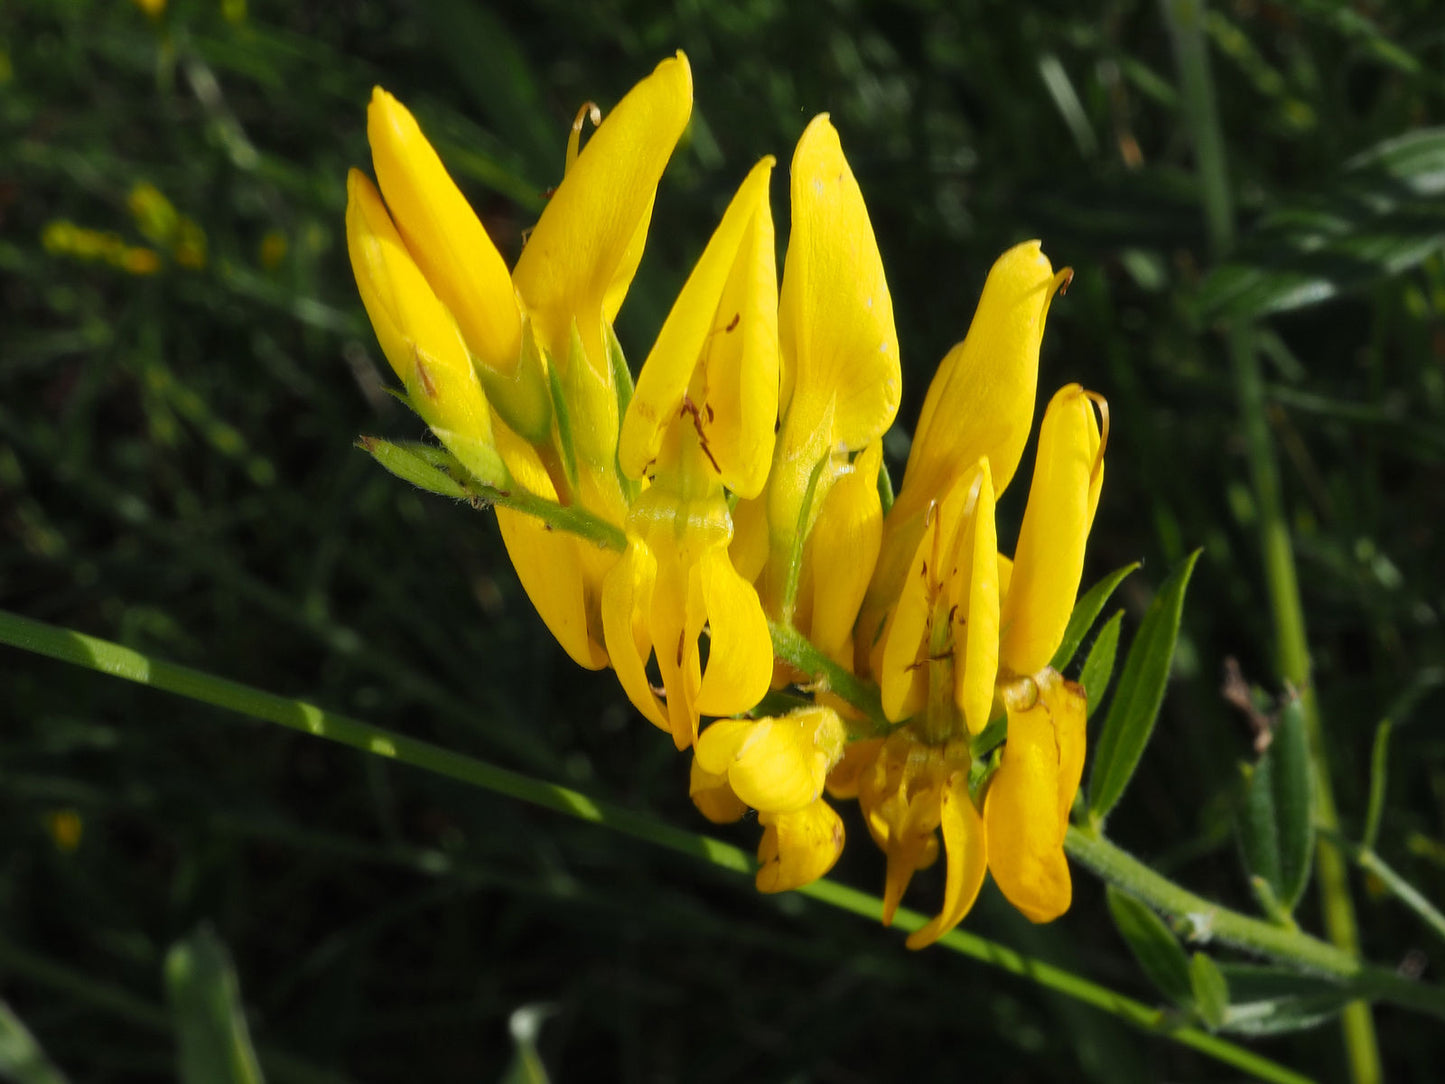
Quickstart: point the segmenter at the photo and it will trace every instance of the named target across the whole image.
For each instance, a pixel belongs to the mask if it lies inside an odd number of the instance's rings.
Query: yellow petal
[[[805,708],[784,717],[755,720],[719,720],[704,730],[697,743],[696,754],[700,766],[709,773],[726,774],[733,791],[741,801],[763,812],[779,813],[796,811],[815,802],[821,794],[829,771],[841,759],[847,731],[836,713],[826,708]]]
[[[1098,458],[1100,436],[1091,400],[1078,384],[1063,387],[1050,402],[1041,428],[1035,469],[1014,562],[1014,572],[1003,614],[1002,665],[1018,675],[1032,674],[1047,665],[1061,640],[1075,602],[1082,573],[1089,522],[1093,475]]]
[[[436,297],[399,236],[374,185],[357,170],[349,172],[346,221],[348,248],[360,295],[388,361],[407,389],[409,399],[428,423],[491,446],[493,437],[487,403],[452,317]]]
[[[990,461],[996,493],[1002,495],[1016,470],[1032,425],[1040,344],[1047,312],[1057,287],[1067,278],[1056,276],[1038,241],[1028,241],[1005,252],[992,267],[966,338],[944,358],[931,384],[917,426],[900,498],[912,487],[926,495],[944,485],[948,477],[986,456]]]
[[[853,665],[852,632],[877,556],[881,539],[883,517],[877,482],[882,450],[881,442],[875,442],[862,452],[829,491],[808,541],[806,559],[812,586],[811,620],[807,630],[813,642],[835,662],[851,670]]]
[[[841,853],[844,843],[844,827],[836,812],[824,800],[819,799],[799,812],[775,814],[761,813],[758,820],[766,827],[758,852],[760,867],[755,877],[758,891],[773,893],[802,887],[827,873]]]
[[[703,604],[710,632],[709,658],[696,699],[697,711],[709,715],[731,715],[752,709],[767,692],[773,671],[773,650],[767,621],[754,588],[734,570],[725,549],[719,547],[707,551],[697,567]]]
[[[1084,701],[1079,689],[1053,676],[1038,682],[1036,696],[1005,695],[1008,712],[1008,736],[999,770],[991,780],[984,811],[989,868],[1004,896],[1032,922],[1048,922],[1068,909],[1071,899],[1071,879],[1063,848],[1069,808],[1083,766]]]
[[[765,157],[745,179],[679,295],[643,367],[622,427],[618,456],[625,473],[641,478],[659,455],[667,428],[680,424],[694,425],[703,435],[708,456],[723,485],[747,498],[761,491],[771,461],[777,412],[778,360],[773,229],[768,204],[768,186],[773,160]]]
[[[646,664],[652,653],[652,642],[647,623],[651,608],[653,583],[656,576],[656,563],[645,545],[635,541],[630,543],[624,557],[614,565],[603,581],[601,609],[607,652],[624,690],[636,708],[655,725],[667,732],[671,729],[662,703],[654,691],[646,673]]]
[[[964,717],[970,734],[979,734],[987,724],[992,710],[999,655],[1000,607],[994,496],[988,460],[979,462],[978,491],[960,537],[955,577],[955,602],[953,614],[955,704]]]
[[[849,449],[860,449],[880,437],[895,417],[901,392],[900,364],[891,301],[879,252],[863,199],[827,114],[816,116],[800,138],[791,167],[792,222],[779,306],[779,327],[784,359],[782,395],[785,413],[798,412],[794,424],[805,429],[822,419],[830,400],[834,405],[832,438]]]
[[[955,772],[951,776],[941,798],[940,824],[947,861],[943,908],[937,916],[907,939],[907,948],[919,949],[931,944],[955,927],[970,910],[982,885],[987,866],[987,851],[984,824],[969,795],[967,772]]]
[[[572,659],[586,669],[601,669],[607,665],[607,655],[601,644],[600,620],[590,620],[588,594],[584,583],[583,566],[577,536],[553,530],[535,517],[498,507],[496,511],[503,540],[522,585],[545,623]],[[498,447],[518,486],[548,500],[556,500],[556,492],[534,448],[501,425],[495,431]]]
[[[940,518],[935,508],[918,543],[894,609],[889,616],[882,636],[880,666],[874,667],[880,687],[884,713],[890,721],[898,722],[910,717],[922,709],[928,698],[928,665],[927,650],[928,626],[933,608],[936,582],[929,572],[931,562],[936,575],[939,544]]]
[[[844,747],[843,756],[827,777],[826,788],[829,795],[840,800],[858,798],[860,789],[860,780],[863,774],[871,770],[884,742],[882,738],[851,741]]]
[[[376,87],[368,111],[368,134],[379,184],[410,251],[441,299],[452,312],[472,353],[483,366],[507,376],[517,367],[520,350],[520,316],[505,262],[408,110],[386,91]]]
[[[752,500],[741,499],[734,508],[732,514],[734,533],[729,548],[729,555],[738,573],[748,582],[756,583],[763,571],[768,558],[769,537],[766,499],[761,498]]]
[[[686,58],[680,53],[662,63],[628,93],[606,117],[557,188],[523,250],[512,277],[517,291],[539,325],[540,339],[555,358],[565,351],[574,317],[587,340],[619,304],[636,257],[639,230],[645,230],[658,182],[690,115],[692,96],[691,74]],[[586,342],[593,367],[606,367],[607,360],[598,343]]]
[[[705,771],[694,756],[690,774],[690,796],[698,810],[712,823],[723,824],[736,822],[746,814],[748,807],[733,793],[725,775],[717,775]]]

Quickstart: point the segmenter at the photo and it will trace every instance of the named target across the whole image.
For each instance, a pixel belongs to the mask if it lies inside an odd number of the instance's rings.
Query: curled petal
[[[1038,681],[1037,696],[1005,695],[1009,718],[1007,739],[1000,766],[989,787],[984,810],[989,869],[1004,896],[1032,922],[1048,922],[1067,910],[1071,901],[1071,880],[1063,845],[1070,806],[1082,771],[1084,736],[1084,698],[1080,688],[1048,672]]]
[[[766,827],[758,851],[759,869],[756,876],[756,886],[759,891],[773,893],[801,887],[828,873],[841,853],[844,843],[844,827],[836,812],[820,798],[800,811],[788,813],[761,813],[758,820]]]
[[[652,652],[652,642],[646,619],[651,610],[652,592],[657,570],[655,560],[643,544],[632,542],[623,558],[616,563],[602,582],[602,615],[607,651],[620,683],[635,707],[655,725],[664,730],[671,730],[664,706],[654,691],[646,673],[646,664]]]
[[[852,741],[845,746],[842,757],[829,774],[826,783],[827,792],[831,797],[841,800],[858,798],[861,776],[871,770],[885,740],[881,738]]]
[[[690,797],[700,812],[711,822],[717,824],[734,823],[745,815],[748,807],[733,792],[725,775],[716,775],[705,771],[694,756],[690,774]]]
[[[693,425],[705,434],[709,459],[724,486],[748,498],[761,491],[772,455],[778,396],[777,293],[772,222],[767,197],[773,159],[765,157],[746,178],[679,295],[645,363],[623,423],[618,454],[624,472],[641,478],[658,458],[666,429],[677,424]]]
[[[1092,480],[1099,460],[1100,434],[1091,400],[1078,384],[1069,384],[1055,394],[1046,412],[1039,438],[1038,454],[1014,563],[1014,573],[1002,618],[1001,664],[1018,675],[1033,674],[1047,665],[1061,640],[1077,596],[1091,516],[1091,496],[1097,492]]]
[[[977,735],[986,727],[992,708],[998,667],[1000,611],[994,495],[988,460],[979,463],[978,488],[972,510],[960,531],[955,577],[954,634],[954,698],[971,734]]]
[[[478,445],[495,458],[488,405],[452,317],[437,298],[397,232],[374,185],[356,169],[349,172],[346,223],[348,248],[359,291],[386,358],[407,389],[409,399],[427,423],[456,436],[457,441]],[[476,456],[461,453],[462,461],[470,465]],[[499,480],[482,473],[485,481]]]
[[[724,548],[708,550],[697,567],[703,603],[710,632],[709,658],[696,699],[697,711],[709,715],[728,715],[750,710],[766,694],[773,672],[773,652],[770,632],[756,590],[734,570]]]
[[[619,306],[637,257],[639,231],[646,229],[658,181],[690,114],[692,99],[691,72],[682,53],[661,63],[629,92],[603,120],[557,188],[523,250],[513,275],[514,286],[538,324],[544,346],[555,356],[565,351],[572,319],[577,319],[585,340]],[[600,343],[587,342],[590,363],[598,367],[607,365]]]
[[[783,717],[757,720],[719,720],[704,730],[696,745],[696,761],[704,772],[726,775],[736,796],[749,806],[768,813],[794,812],[810,805],[820,797],[828,773],[841,757],[847,734],[839,718],[830,708],[806,708]]]
[[[1037,240],[1013,246],[996,261],[986,281],[972,324],[963,342],[953,348],[940,365],[927,394],[915,434],[900,499],[913,487],[925,494],[938,491],[950,476],[986,456],[992,466],[996,493],[1003,494],[1016,470],[1032,425],[1040,347],[1046,316],[1052,299],[1068,272],[1057,275]]]
[[[850,669],[853,665],[852,633],[855,621],[876,560],[882,533],[882,510],[877,483],[882,451],[882,443],[876,441],[863,451],[830,489],[808,541],[807,559],[812,585],[811,621],[807,630],[814,643],[838,664]]]
[[[496,512],[504,544],[526,592],[549,629],[574,661],[588,670],[605,668],[609,660],[602,644],[599,599],[590,594],[584,578],[584,562],[576,536],[554,530],[536,518],[498,506]],[[556,491],[534,448],[503,426],[496,427],[497,446],[517,485],[548,500],[556,500]]]
[[[919,949],[931,944],[955,927],[970,910],[982,885],[987,866],[987,854],[984,824],[969,795],[967,772],[955,772],[949,779],[941,798],[940,824],[947,863],[943,909],[929,923],[909,936],[906,943],[909,949]]]
[[[827,114],[816,117],[800,137],[791,166],[792,223],[779,305],[779,328],[784,359],[782,401],[796,428],[815,427],[833,403],[832,439],[849,449],[860,449],[883,435],[897,412],[901,391],[900,363],[891,300],[879,252],[863,199]]]
[[[368,134],[379,183],[408,247],[437,294],[454,315],[472,353],[484,367],[509,376],[517,366],[520,350],[520,316],[508,271],[500,253],[448,173],[410,112],[390,94],[377,86],[368,109]]]

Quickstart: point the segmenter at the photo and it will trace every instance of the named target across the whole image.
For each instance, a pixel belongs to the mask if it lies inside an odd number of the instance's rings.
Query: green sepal
[[[436,449],[417,444],[400,445],[369,436],[360,436],[355,445],[369,454],[386,470],[404,481],[433,494],[458,500],[468,499],[469,493],[435,457]],[[449,460],[451,456],[443,452],[442,456]]]

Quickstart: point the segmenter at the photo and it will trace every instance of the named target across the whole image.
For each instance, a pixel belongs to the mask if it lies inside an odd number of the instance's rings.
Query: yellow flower
[[[822,797],[827,776],[843,756],[847,733],[840,717],[827,707],[811,707],[777,718],[717,720],[706,729],[696,743],[690,789],[695,804],[711,821],[725,823],[739,819],[749,806],[758,810],[764,833],[758,852],[760,866],[755,883],[762,892],[777,892],[799,887],[825,874],[837,860],[845,841],[841,819]]]
[[[603,617],[607,648],[625,690],[638,709],[685,748],[695,739],[700,714],[725,715],[748,711],[765,695],[772,672],[772,646],[766,620],[753,586],[736,572],[727,553],[733,530],[725,490],[755,495],[762,487],[771,454],[778,393],[777,295],[772,222],[767,197],[772,158],[761,161],[744,181],[679,296],[645,364],[622,425],[618,462],[629,476],[652,482],[636,501],[626,521],[628,551],[606,576],[603,592]],[[666,695],[660,698],[649,683],[645,664],[654,655]],[[699,641],[705,625],[709,631],[709,662],[703,673]]]
[[[871,568],[882,520],[875,486],[881,451],[877,443],[895,417],[901,392],[900,366],[891,300],[867,210],[827,114],[814,118],[799,140],[791,167],[792,222],[779,303],[781,354],[780,429],[766,489],[758,499],[739,503],[733,555],[741,574],[756,581],[767,612],[795,624],[841,660]],[[805,557],[805,590],[790,598],[789,576],[796,548],[808,537],[815,540]]]
[[[373,189],[351,182],[353,202],[369,190],[367,211],[348,232],[354,266],[372,267],[354,249],[385,247],[389,268],[405,264],[409,292],[419,279],[436,303],[422,306],[428,316],[439,307],[465,359],[479,377],[485,407],[467,390],[463,406],[430,405],[448,416],[428,423],[441,430],[458,415],[473,428],[437,433],[450,450],[463,443],[477,448],[484,439],[504,463],[511,482],[547,499],[582,506],[620,526],[628,513],[628,491],[615,466],[619,428],[619,379],[629,380],[610,328],[640,260],[658,181],[691,111],[691,74],[680,52],[628,92],[579,153],[581,119],[574,126],[565,178],[553,194],[512,273],[409,111],[391,95],[377,87],[368,111],[368,133],[384,206]],[[536,519],[498,509],[503,538],[523,585],[548,626],[575,661],[592,669],[607,665],[601,616],[602,581],[617,556],[551,529]],[[442,334],[436,326],[421,331],[404,325],[387,330],[394,346],[406,349]],[[393,355],[383,340],[383,349],[404,383],[417,367]],[[478,430],[489,409],[496,412],[488,439]],[[387,289],[363,284],[358,283],[378,301]]]
[[[1015,471],[1030,426],[1042,325],[1052,295],[1069,273],[1056,275],[1034,241],[1001,256],[990,276],[968,337],[945,358],[927,398],[901,493],[885,521],[881,555],[857,630],[856,655],[879,682],[884,713],[902,726],[883,742],[864,744],[829,784],[834,796],[856,794],[874,837],[889,859],[883,919],[888,923],[913,873],[935,861],[940,829],[947,861],[943,909],[908,940],[909,947],[923,947],[953,928],[969,910],[988,868],[1006,897],[1033,921],[1048,921],[1068,908],[1072,890],[1062,846],[1070,807],[1083,769],[1085,712],[1082,689],[1047,668],[1070,616],[1081,577],[1085,545],[1102,483],[1107,417],[1102,401],[1073,383],[1056,393],[1045,414],[1027,507],[1013,563],[999,555],[994,514],[996,498]],[[969,783],[975,768],[969,742],[1001,711],[1007,718],[1007,741],[978,808]],[[1105,418],[1105,433],[1095,421],[1096,403]]]

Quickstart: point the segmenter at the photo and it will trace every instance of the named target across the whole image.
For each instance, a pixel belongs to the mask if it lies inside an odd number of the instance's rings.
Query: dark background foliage
[[[762,153],[778,155],[774,210],[786,238],[786,161],[809,117],[830,110],[868,201],[893,290],[908,389],[889,453],[896,470],[934,364],[965,331],[990,261],[1011,243],[1035,236],[1077,275],[1049,321],[1040,395],[1075,379],[1109,397],[1113,419],[1108,478],[1085,579],[1142,558],[1124,592],[1127,635],[1170,564],[1202,544],[1174,683],[1155,740],[1111,826],[1119,840],[1207,895],[1249,906],[1230,826],[1250,730],[1217,693],[1226,656],[1265,689],[1275,673],[1253,503],[1226,354],[1211,324],[1221,314],[1259,315],[1266,380],[1345,832],[1359,832],[1375,722],[1397,721],[1382,853],[1435,900],[1445,891],[1445,741],[1441,737],[1445,388],[1445,152],[1430,142],[1408,163],[1348,165],[1370,147],[1441,121],[1445,40],[1436,4],[1240,1],[1214,9],[1207,24],[1243,240],[1231,265],[1213,270],[1164,20],[1154,3],[888,2],[603,2],[283,4],[176,0],[158,17],[102,0],[11,0],[0,22],[0,606],[440,742],[697,828],[682,758],[630,709],[611,675],[579,673],[545,632],[513,577],[491,517],[408,489],[350,446],[360,432],[418,440],[421,424],[383,392],[389,379],[352,284],[342,232],[345,169],[368,163],[363,107],[375,82],[410,104],[509,256],[560,176],[567,124],[585,99],[609,106],[664,55],[685,48],[696,78],[695,118],[659,193],[650,248],[618,329],[636,364],[737,181]],[[7,650],[0,654],[0,992],[74,1080],[142,1081],[171,1075],[175,1043],[160,1009],[166,948],[207,921],[233,954],[253,1032],[276,1079],[320,1079],[308,1066],[367,1081],[496,1079],[513,1059],[508,1019],[521,1006],[547,1005],[540,1049],[556,1080],[1215,1079],[1217,1065],[944,951],[905,954],[896,935],[585,826],[319,742]],[[969,923],[977,931],[1152,1000],[1109,920],[1097,882],[1077,875],[1075,909],[1051,927],[1032,929],[988,889]],[[162,241],[159,272],[136,276],[54,242],[57,221],[149,244],[129,198],[146,181],[204,232],[204,266]],[[1438,946],[1368,882],[1354,882],[1368,955],[1437,974]],[[1398,1078],[1424,1079],[1442,1048],[1420,1019],[1380,1010],[1381,1045]],[[1326,1079],[1342,1072],[1337,1030],[1263,1042],[1263,1051]],[[878,891],[883,863],[853,820],[840,878]],[[1026,485],[1005,500],[1000,537],[1012,539]],[[942,884],[930,873],[909,898],[928,911]],[[82,824],[78,847],[61,846],[70,813]],[[752,847],[755,823],[730,834]]]

